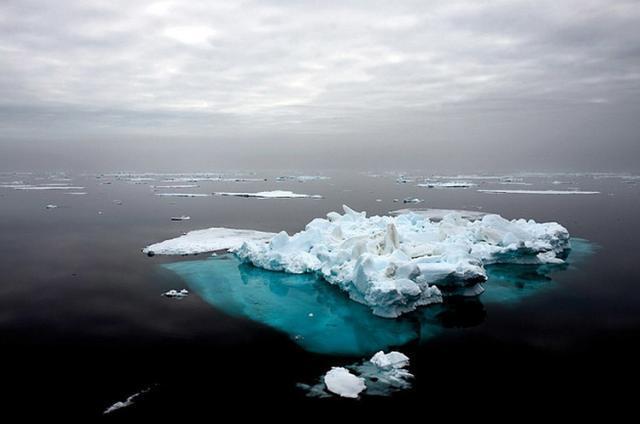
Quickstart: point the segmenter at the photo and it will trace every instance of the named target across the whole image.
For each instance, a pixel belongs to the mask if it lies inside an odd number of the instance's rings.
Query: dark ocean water
[[[570,187],[601,191],[598,195],[546,196],[478,193],[475,189],[425,189],[410,183],[397,183],[395,177],[342,173],[330,174],[331,180],[275,182],[275,174],[265,173],[263,182],[199,182],[200,188],[166,190],[191,192],[284,190],[323,195],[323,199],[264,200],[226,197],[166,198],[155,196],[150,184],[187,184],[155,181],[133,182],[123,178],[69,175],[71,185],[85,187],[86,195],[71,195],[64,191],[23,191],[0,187],[0,345],[4,368],[0,411],[49,417],[82,416],[90,422],[96,419],[191,417],[212,418],[225,414],[277,414],[291,418],[334,412],[376,413],[397,408],[435,409],[457,415],[461,404],[467,412],[498,405],[535,408],[626,405],[634,395],[621,382],[637,382],[640,327],[639,227],[640,184],[626,183],[624,178],[595,178],[591,176],[532,176],[524,179],[533,186],[503,185],[494,180],[476,181],[481,189],[566,189]],[[359,400],[307,398],[295,383],[313,383],[331,367],[355,363],[368,355],[352,350],[314,349],[273,328],[217,306],[174,271],[186,261],[205,261],[209,255],[182,257],[147,257],[140,252],[141,247],[191,230],[215,226],[294,232],[345,203],[373,215],[408,206],[392,200],[407,197],[425,199],[418,207],[477,210],[564,224],[573,236],[587,240],[590,252],[567,268],[540,279],[528,270],[515,271],[524,290],[532,280],[545,287],[517,301],[497,301],[488,297],[452,305],[439,318],[439,330],[425,337],[404,337],[405,327],[367,321],[364,339],[374,347],[384,330],[390,347],[395,346],[411,358],[410,370],[415,376],[414,387],[387,398],[364,397]],[[3,175],[2,183],[18,180],[33,184],[59,183],[47,174]],[[113,403],[150,387],[133,405],[103,417],[102,412]],[[179,302],[159,296],[163,291],[190,287],[192,294]],[[506,273],[512,282],[514,270],[494,269],[496,285]],[[170,222],[170,216],[190,215],[191,221]],[[335,300],[343,311],[349,303]],[[570,184],[552,184],[552,180],[565,180]]]

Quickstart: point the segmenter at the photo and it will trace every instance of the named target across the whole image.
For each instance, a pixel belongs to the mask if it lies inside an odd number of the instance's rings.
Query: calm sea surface
[[[278,172],[244,176],[268,180],[256,182],[162,182],[167,176],[150,176],[142,182],[123,177],[68,174],[65,182],[58,174],[0,174],[0,185],[16,181],[34,185],[61,184],[84,187],[76,190],[18,190],[0,187],[0,354],[3,360],[1,411],[17,411],[26,415],[100,417],[107,406],[148,388],[131,406],[107,415],[106,419],[198,416],[213,417],[230,412],[238,414],[238,403],[249,405],[242,414],[284,414],[294,418],[304,413],[343,411],[364,413],[398,407],[455,411],[455,404],[474,409],[504,404],[543,407],[572,404],[572,400],[625,403],[632,395],[620,381],[637,381],[640,327],[640,257],[638,253],[640,198],[640,184],[622,177],[528,175],[523,181],[532,185],[508,185],[492,179],[472,180],[479,186],[467,189],[431,189],[416,187],[416,182],[398,183],[392,175],[373,176],[356,173],[326,173],[329,179],[303,182],[275,180]],[[178,257],[147,257],[139,251],[145,246],[192,230],[216,226],[296,233],[310,220],[341,208],[342,203],[374,215],[409,206],[495,212],[507,217],[559,222],[588,246],[588,252],[565,269],[535,279],[545,288],[516,301],[491,301],[490,297],[454,304],[438,317],[438,331],[425,337],[405,337],[406,326],[368,321],[357,348],[341,349],[320,338],[307,344],[254,318],[245,310],[238,313],[216,304],[220,291],[208,299],[201,279],[189,281],[178,271],[191,269],[183,261],[204,261],[209,255]],[[413,388],[386,398],[364,397],[359,400],[307,398],[295,383],[313,383],[331,367],[352,364],[369,356],[368,350],[378,347],[381,340],[411,357],[410,371],[415,375]],[[197,188],[163,189],[158,192],[264,191],[277,189],[323,195],[323,199],[266,200],[228,197],[181,198],[155,196],[152,185],[197,184]],[[595,195],[550,196],[480,193],[475,189],[568,189],[601,191]],[[265,296],[287,315],[288,292],[279,291],[280,281]],[[165,290],[189,288],[193,294],[179,301],[160,296]],[[350,308],[334,292],[322,295],[343,311]],[[261,285],[261,280],[248,269],[239,278]],[[401,203],[407,197],[424,199],[418,206]],[[190,221],[170,222],[170,216],[189,215]],[[495,269],[496,282],[506,270]],[[406,322],[421,321],[414,316]]]

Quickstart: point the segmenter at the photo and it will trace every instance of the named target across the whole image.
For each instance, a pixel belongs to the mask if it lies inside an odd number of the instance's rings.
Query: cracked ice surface
[[[438,222],[433,222],[424,216],[411,213],[394,216],[375,216],[367,218],[365,212],[357,212],[343,205],[344,214],[330,212],[326,219],[318,218],[310,222],[304,230],[292,236],[283,231],[271,239],[269,243],[248,241],[234,252],[243,261],[268,270],[292,273],[315,273],[349,293],[352,299],[369,306],[374,314],[385,317],[397,317],[420,306],[442,302],[443,295],[478,295],[484,290],[480,283],[487,279],[484,265],[500,263],[541,264],[547,263],[560,264],[569,245],[569,232],[558,223],[537,223],[532,220],[508,220],[493,214],[472,221],[454,213],[446,215]]]

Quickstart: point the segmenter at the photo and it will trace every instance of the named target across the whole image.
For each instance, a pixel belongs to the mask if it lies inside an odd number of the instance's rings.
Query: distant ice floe
[[[382,351],[378,351],[371,359],[345,367],[334,367],[323,376],[320,382],[314,385],[298,384],[298,387],[306,391],[308,397],[328,397],[332,394],[348,398],[358,398],[360,394],[376,396],[388,396],[400,390],[411,388],[411,381],[414,377],[406,368],[409,364],[409,358],[400,352],[393,351],[386,354]]]
[[[200,186],[196,184],[177,184],[175,185],[155,185],[151,186],[152,188],[157,189],[176,189],[193,188],[197,188]]]
[[[154,195],[158,196],[169,197],[208,197],[211,195],[204,193],[157,193]]]
[[[485,265],[496,263],[540,264],[545,263],[559,264],[569,247],[569,232],[558,223],[537,223],[532,220],[507,220],[498,215],[485,215],[481,219],[469,220],[456,213],[446,215],[437,223],[421,215],[412,213],[395,216],[375,216],[367,218],[365,212],[357,212],[343,205],[344,215],[332,211],[325,219],[317,218],[310,222],[303,231],[291,236],[282,231],[267,243],[247,241],[233,252],[242,260],[264,269],[292,273],[314,273],[347,292],[352,299],[369,306],[376,315],[392,318],[414,310],[419,306],[442,302],[443,295],[479,295],[483,290],[481,283],[487,279]]]
[[[103,411],[103,414],[109,414],[117,410],[133,405],[135,400],[140,396],[147,392],[152,388],[147,388],[130,396],[124,401],[119,401],[110,406]]]
[[[568,190],[476,190],[480,192],[492,194],[521,194],[544,195],[592,195],[599,194],[599,191],[590,191]]]
[[[189,217],[191,216],[182,215],[184,216],[174,216],[170,218],[172,222],[173,221],[184,221],[192,219]]]
[[[54,186],[48,185],[22,185],[12,187],[16,190],[82,190],[86,187],[76,186],[60,186],[56,185]]]
[[[477,184],[469,182],[461,181],[448,181],[446,182],[431,182],[416,184],[420,187],[435,188],[468,188],[476,186]]]
[[[171,289],[164,293],[162,293],[162,296],[170,298],[179,299],[181,299],[189,295],[189,294],[188,290],[184,289],[179,290]]]
[[[243,197],[248,198],[275,199],[309,198],[318,199],[323,197],[320,195],[315,195],[303,194],[295,193],[291,191],[279,190],[272,191],[267,191],[251,193],[243,192],[217,192],[213,193],[214,195],[223,196]]]
[[[423,202],[423,200],[418,198],[413,198],[410,197],[403,199],[403,203],[419,203]]]
[[[390,215],[395,216],[411,213],[417,214],[423,216],[431,221],[441,221],[446,215],[453,214],[458,214],[461,218],[466,219],[471,221],[479,219],[488,214],[480,211],[441,209],[427,208],[423,209],[411,208],[405,208],[392,211],[389,212]]]
[[[282,176],[276,177],[276,181],[291,181],[304,182],[322,180],[327,180],[331,178],[327,176],[313,175],[303,175],[299,176],[289,175],[285,175],[287,176]]]
[[[237,249],[245,242],[266,242],[275,236],[275,233],[248,230],[213,227],[213,228],[191,231],[186,234],[176,238],[153,244],[144,248],[142,252],[146,254],[151,253],[161,255],[181,255],[202,253],[222,250]]]
[[[58,208],[58,206],[54,204],[48,204],[44,207],[47,209],[54,209]]]

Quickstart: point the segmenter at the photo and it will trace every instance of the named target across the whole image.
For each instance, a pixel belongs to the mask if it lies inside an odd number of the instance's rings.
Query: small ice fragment
[[[308,316],[309,317],[311,318],[315,316],[314,315],[313,313],[309,313]]]
[[[381,368],[403,368],[409,364],[409,358],[401,352],[393,351],[387,354],[382,351],[378,351],[369,361]]]
[[[331,371],[328,371],[324,377],[324,383],[329,391],[343,397],[352,398],[357,398],[362,391],[366,389],[365,383],[363,379],[352,374],[346,368],[340,367],[332,367]]]
[[[405,198],[404,200],[403,198],[403,203],[418,203],[422,202],[422,200],[417,198]]]
[[[47,209],[53,209],[58,208],[58,206],[54,204],[49,204],[44,207]]]
[[[120,200],[113,200],[113,203],[117,205],[121,205],[124,203]]]
[[[172,289],[162,294],[164,296],[170,298],[181,299],[187,296],[190,293],[185,289],[178,290]]]
[[[147,388],[130,396],[124,401],[119,401],[110,406],[102,412],[104,414],[108,414],[113,412],[122,408],[128,407],[134,404],[134,400],[138,397],[150,390],[150,388]]]
[[[184,216],[177,216],[171,217],[171,221],[181,221],[190,220],[190,216],[182,215]]]

